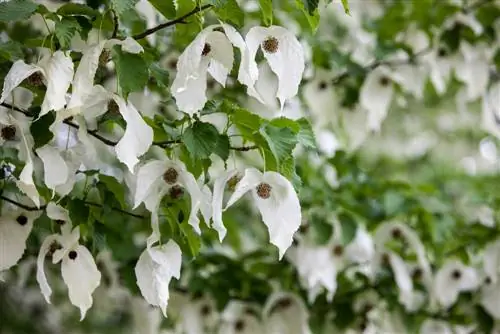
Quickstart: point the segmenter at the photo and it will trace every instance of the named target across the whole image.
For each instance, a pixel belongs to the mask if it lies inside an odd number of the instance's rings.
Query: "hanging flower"
[[[279,259],[281,259],[293,240],[293,235],[298,229],[301,223],[302,217],[300,204],[296,193],[291,182],[280,174],[275,172],[268,172],[262,173],[254,168],[247,168],[243,177],[236,185],[234,192],[228,201],[224,210],[226,210],[250,190],[255,203],[261,214],[264,224],[268,227],[270,242],[279,248]],[[219,214],[214,210],[214,216]]]
[[[181,302],[179,316],[178,325],[176,329],[179,332],[187,334],[195,334],[214,333],[220,319],[220,315],[216,307],[215,300],[206,296],[200,298],[186,299]]]
[[[386,67],[380,66],[369,72],[360,90],[359,102],[362,108],[368,111],[367,125],[368,129],[376,132],[380,131],[381,124],[387,116],[394,94],[394,81],[398,77]]]
[[[207,100],[206,94],[207,82],[207,71],[218,82],[223,86],[225,86],[226,79],[233,66],[233,47],[226,34],[215,29],[221,25],[225,33],[229,29],[234,29],[226,24],[209,26],[200,32],[197,36],[179,57],[177,64],[177,74],[171,88],[172,94],[180,111],[187,113],[191,115],[202,109]]]
[[[41,212],[31,211],[15,210],[5,205],[3,209],[0,218],[0,272],[7,270],[17,264],[23,255],[26,247],[26,241],[33,227],[33,222],[40,216]]]
[[[221,334],[252,334],[263,333],[264,329],[259,318],[260,312],[258,308],[253,305],[237,301],[230,301],[226,306],[221,316],[222,320],[219,332]]]
[[[479,280],[476,270],[474,268],[466,266],[458,260],[447,260],[443,266],[439,270],[436,274],[434,279],[433,294],[439,304],[445,308],[452,306],[457,300],[460,292],[471,291],[475,290],[478,286]]]
[[[22,60],[17,60],[12,66],[5,78],[1,97],[0,98],[0,103],[4,102],[14,89],[20,85],[26,78],[30,84],[36,86],[45,85],[47,88],[45,96],[41,106],[40,117],[52,110],[58,111],[64,108],[66,104],[66,94],[74,75],[73,62],[70,56],[61,51],[56,51],[53,55],[42,58],[38,65],[27,64]]]
[[[166,245],[148,246],[140,256],[135,268],[135,272],[137,280],[137,284],[145,300],[151,305],[160,307],[165,317],[167,316],[166,310],[168,305],[169,295],[169,283],[173,277],[179,280],[182,258],[182,254],[178,245],[171,239]]]
[[[255,58],[258,50],[261,49],[271,69],[278,78],[278,86],[275,95],[280,101],[282,111],[285,101],[293,97],[297,94],[299,85],[305,69],[304,49],[294,34],[282,27],[278,26],[271,26],[269,27],[254,27],[249,30],[245,38],[245,41],[248,49],[240,49],[241,53],[245,55],[241,63],[250,80],[241,78],[239,81],[248,86],[247,94],[258,99],[261,103],[265,104],[265,100],[258,92],[255,88],[255,84],[260,74],[256,69],[257,65]]]
[[[267,333],[310,334],[311,332],[308,325],[309,314],[302,300],[298,297],[290,293],[277,292],[270,296],[265,305],[263,311],[263,319],[265,331]]]
[[[185,189],[190,194],[191,200],[191,212],[188,221],[197,233],[201,234],[199,223],[199,219],[197,215],[201,205],[205,200],[204,196],[198,185],[196,180],[192,174],[188,172],[185,166],[181,161],[165,159],[166,160],[156,160],[147,162],[139,168],[137,175],[137,180],[134,203],[134,208],[138,207],[143,201],[147,209],[152,212],[152,219],[157,216],[158,207],[163,196],[168,193],[175,198],[179,194]],[[153,226],[156,223],[152,222]]]
[[[52,202],[47,205],[46,212],[48,217],[61,225],[61,234],[55,234],[47,236],[41,245],[37,260],[37,271],[36,278],[42,293],[49,304],[52,291],[46,279],[44,268],[44,261],[46,256],[50,251],[55,249],[52,256],[52,262],[55,264],[61,262],[61,272],[63,280],[68,288],[69,298],[72,304],[80,308],[81,320],[83,320],[88,310],[92,305],[92,294],[99,285],[101,280],[101,274],[98,270],[91,253],[85,246],[79,245],[80,233],[79,225],[72,230],[72,225],[68,211]]]

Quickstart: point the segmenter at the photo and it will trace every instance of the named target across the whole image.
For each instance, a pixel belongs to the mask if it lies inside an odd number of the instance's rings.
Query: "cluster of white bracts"
[[[56,120],[50,127],[55,139],[35,151],[44,166],[44,183],[53,193],[62,197],[70,193],[76,182],[75,173],[81,169],[103,169],[101,153],[87,132],[96,128],[96,120],[106,112],[110,103],[114,103],[126,123],[126,128],[117,144],[113,148],[115,157],[125,165],[134,180],[130,190],[134,195],[134,208],[143,203],[151,213],[152,233],[136,267],[137,284],[147,302],[160,307],[165,315],[169,297],[168,285],[172,277],[179,278],[181,265],[181,250],[172,239],[164,245],[157,244],[160,239],[158,212],[162,197],[175,187],[183,187],[191,196],[191,211],[188,221],[196,233],[201,234],[198,215],[200,211],[205,221],[216,229],[222,242],[226,232],[222,219],[224,189],[232,177],[241,177],[224,210],[231,206],[247,192],[251,192],[269,232],[271,242],[278,247],[280,260],[291,243],[293,235],[301,223],[301,210],[297,195],[290,181],[276,172],[262,172],[248,167],[241,176],[235,171],[229,171],[215,181],[213,193],[201,180],[197,181],[180,160],[171,160],[165,157],[140,164],[139,158],[149,150],[153,142],[153,130],[146,124],[138,110],[131,102],[99,85],[93,85],[102,52],[118,44],[123,51],[137,54],[144,51],[134,39],[128,38],[124,40],[103,40],[85,45],[81,51],[83,55],[76,72],[69,52],[58,51],[45,57],[35,65],[26,64],[22,59],[15,62],[5,79],[0,102],[8,101],[15,105],[15,89],[36,71],[40,73],[47,88],[39,118],[51,111],[56,111]],[[206,89],[207,73],[224,86],[233,65],[233,46],[239,49],[242,58],[237,79],[247,87],[248,94],[264,103],[263,92],[259,91],[257,81],[262,79],[255,59],[257,51],[261,49],[272,71],[279,81],[273,94],[280,102],[282,110],[286,101],[297,94],[304,69],[304,57],[301,45],[292,33],[279,26],[251,28],[244,40],[234,28],[225,23],[205,28],[179,57],[176,76],[171,88],[179,110],[191,115],[202,109],[206,102]],[[44,274],[43,262],[48,252],[52,253],[53,264],[61,262],[62,276],[68,288],[70,301],[80,308],[82,320],[92,303],[92,294],[99,285],[101,276],[89,251],[79,243],[79,227],[73,228],[68,212],[51,201],[46,207],[48,217],[61,223],[61,233],[48,236],[43,243],[39,252],[37,278],[44,296],[50,302],[51,289]],[[17,182],[18,188],[30,198],[37,207],[41,207],[40,198],[33,178],[35,159],[32,152],[33,138],[29,130],[32,119],[6,109],[0,116],[1,127],[11,127],[18,140],[14,141],[21,157],[26,163]],[[0,271],[10,268],[21,258],[34,218],[30,216],[26,225],[20,225],[10,218],[4,227],[15,226],[10,229],[0,229],[0,238],[14,241],[17,246],[0,250]],[[73,134],[63,121],[71,117],[80,130]],[[60,133],[67,131],[65,144],[60,143]],[[71,85],[71,94],[66,93]],[[109,174],[116,176],[116,171]]]

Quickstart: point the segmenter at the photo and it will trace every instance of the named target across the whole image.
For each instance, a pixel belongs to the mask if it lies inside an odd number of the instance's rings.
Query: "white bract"
[[[228,201],[224,210],[226,210],[242,197],[245,194],[250,191],[264,222],[268,229],[271,243],[278,247],[279,253],[279,259],[281,259],[288,248],[292,243],[294,234],[298,229],[301,223],[302,217],[300,204],[296,193],[291,182],[280,174],[275,172],[266,172],[262,173],[254,168],[247,168],[242,178],[236,185],[234,192]],[[218,214],[214,209],[214,216]]]
[[[433,290],[433,295],[439,303],[439,304],[445,308],[452,306],[457,300],[461,292],[472,291],[478,287],[479,283],[479,278],[475,269],[467,266],[457,260],[448,260],[437,272],[434,279]]]
[[[134,208],[138,207],[143,201],[147,209],[152,212],[152,223],[154,233],[157,233],[156,229],[157,221],[155,221],[159,205],[163,196],[170,192],[171,196],[175,197],[182,194],[182,188],[186,189],[191,198],[191,210],[188,221],[197,233],[201,234],[199,223],[198,213],[206,200],[202,191],[199,187],[196,180],[192,174],[188,172],[184,164],[178,160],[170,160],[166,158],[165,160],[156,160],[150,161],[139,167],[137,175],[137,180],[134,199]]]
[[[26,248],[26,241],[33,227],[33,222],[40,216],[41,212],[35,212],[16,210],[4,206],[2,214],[0,217],[0,272],[8,269],[16,265],[22,257]]]
[[[70,56],[62,51],[56,51],[53,55],[42,58],[37,65],[27,64],[22,60],[17,60],[12,66],[4,80],[2,94],[0,98],[0,103],[5,101],[10,95],[13,90],[17,87],[26,79],[31,76],[33,85],[41,85],[43,80],[47,88],[45,96],[41,106],[40,117],[53,110],[58,111],[64,108],[66,104],[66,93],[72,81],[74,72],[73,66],[73,62]]]
[[[137,280],[137,284],[143,296],[148,303],[154,306],[159,306],[166,318],[167,314],[166,311],[169,298],[169,283],[173,277],[179,280],[182,258],[182,254],[178,245],[171,239],[166,245],[148,246],[140,256],[135,268],[135,272]]]
[[[179,57],[177,64],[177,73],[171,88],[172,94],[180,111],[187,113],[191,115],[202,109],[207,100],[206,94],[207,82],[207,71],[218,82],[225,87],[227,77],[233,66],[233,46],[225,33],[215,29],[222,26],[224,32],[235,29],[225,24],[209,26],[200,32]]]
[[[258,99],[261,103],[266,104],[266,99],[255,89],[255,84],[260,74],[259,73],[255,59],[258,50],[261,49],[271,69],[278,78],[278,86],[275,95],[280,101],[282,111],[286,101],[296,95],[305,67],[304,49],[294,34],[282,27],[278,26],[272,26],[268,27],[254,27],[249,30],[245,38],[245,41],[248,49],[240,49],[242,56],[241,66],[244,68],[242,72],[247,74],[239,76],[239,81],[248,86],[247,94]]]
[[[92,305],[92,294],[99,285],[101,280],[101,274],[98,270],[91,253],[86,247],[79,244],[80,234],[80,230],[79,225],[72,230],[72,224],[68,211],[52,202],[47,205],[46,212],[47,216],[61,225],[61,234],[52,234],[45,238],[40,248],[37,260],[37,271],[36,278],[42,293],[49,304],[52,290],[48,284],[45,274],[44,265],[45,257],[49,252],[53,252],[52,261],[55,264],[61,262],[61,272],[63,280],[68,288],[69,298],[72,304],[79,307],[82,321]]]
[[[306,307],[301,299],[295,295],[288,293],[277,292],[270,296],[263,309],[263,318],[265,333],[278,333],[301,334],[310,334],[311,331],[308,325],[308,320],[309,316]]]

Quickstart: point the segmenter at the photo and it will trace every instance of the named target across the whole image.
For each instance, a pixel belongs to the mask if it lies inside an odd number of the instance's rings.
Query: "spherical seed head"
[[[48,255],[53,255],[56,250],[61,249],[61,246],[57,241],[53,241],[50,246],[49,250]]]
[[[381,258],[382,262],[382,264],[386,266],[389,265],[390,259],[388,254],[387,253],[383,253]]]
[[[261,198],[263,199],[267,199],[271,196],[271,192],[272,188],[269,184],[265,183],[260,183],[256,188],[257,195]]]
[[[177,185],[175,185],[169,189],[169,194],[172,199],[177,199],[181,198],[184,194],[184,190],[181,186]]]
[[[277,304],[277,306],[281,309],[285,309],[291,306],[292,302],[293,301],[289,298],[282,298]]]
[[[211,310],[211,309],[210,305],[205,305],[207,304],[203,305],[201,309],[200,308],[200,312],[202,316],[206,316],[210,314]]]
[[[108,112],[110,112],[112,114],[119,114],[119,107],[116,102],[113,99],[109,101],[107,107]]]
[[[172,185],[176,183],[179,175],[176,169],[171,167],[165,171],[165,172],[163,176],[164,181],[168,184],[170,184]]]
[[[1,132],[1,137],[5,140],[7,141],[12,140],[15,138],[16,132],[16,127],[13,125],[8,125],[10,126],[6,126],[2,127]]]
[[[417,268],[413,271],[412,276],[413,278],[417,280],[419,280],[422,276],[423,273],[421,268]]]
[[[73,250],[74,251],[70,251],[68,254],[68,257],[72,260],[76,259],[77,257],[77,252]]]
[[[492,282],[491,278],[489,276],[485,278],[484,282],[486,285],[490,285]]]
[[[207,43],[205,43],[202,51],[202,56],[206,56],[210,53],[211,49],[211,45]]]
[[[338,257],[342,255],[344,250],[342,246],[340,245],[336,245],[333,250],[333,254]]]
[[[43,75],[39,72],[34,72],[36,73],[31,74],[26,80],[28,84],[34,86],[39,87],[43,85],[44,85],[44,83],[43,79],[44,79]]]
[[[234,175],[234,176],[230,178],[227,182],[227,186],[229,190],[234,191],[237,184],[240,180],[240,177],[238,175]]]
[[[320,81],[318,85],[318,89],[321,90],[325,90],[327,87],[327,83],[324,81]]]
[[[235,324],[235,330],[237,331],[241,331],[245,328],[245,324],[243,320],[238,320]]]
[[[27,217],[25,215],[21,215],[16,218],[17,223],[21,225],[22,226],[26,225],[28,221]]]
[[[61,226],[65,224],[65,221],[63,220],[55,220],[55,223]]]
[[[390,81],[390,79],[388,77],[384,76],[383,75],[380,79],[379,83],[381,84],[379,85],[385,86],[389,85]]]
[[[110,51],[108,50],[103,50],[100,55],[99,58],[99,65],[102,66],[106,65],[109,61],[110,59]]]
[[[277,38],[271,36],[262,42],[262,47],[265,52],[270,53],[272,54],[277,52],[279,47],[279,42]]]
[[[438,57],[442,57],[446,56],[447,52],[446,53],[446,49],[445,49],[441,47],[441,48],[438,49]]]
[[[368,303],[364,305],[362,311],[362,313],[366,313],[370,312],[373,308],[373,305],[369,303]]]
[[[176,69],[177,65],[177,61],[179,60],[176,59],[172,59],[167,63],[167,67],[173,70]]]
[[[452,279],[457,280],[461,278],[462,274],[460,270],[456,269],[452,271],[451,275]]]
[[[402,231],[398,228],[394,228],[391,232],[392,236],[394,239],[398,239],[402,237]]]

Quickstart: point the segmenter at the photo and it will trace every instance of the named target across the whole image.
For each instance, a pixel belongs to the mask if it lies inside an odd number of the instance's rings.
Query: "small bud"
[[[453,280],[459,280],[461,278],[462,274],[460,270],[456,269],[452,271],[451,276]]]
[[[257,195],[261,198],[264,199],[268,199],[271,195],[271,191],[272,187],[269,184],[265,183],[260,183],[256,188]]]
[[[321,92],[321,90],[325,90],[327,87],[328,86],[326,82],[324,81],[320,81],[318,85],[318,88]]]
[[[269,53],[273,54],[277,52],[279,47],[279,42],[276,38],[271,36],[272,37],[268,37],[262,44],[262,49],[268,53]]]
[[[170,188],[169,193],[169,194],[171,198],[176,200],[180,198],[184,195],[184,190],[182,187],[178,185],[174,185],[174,186]]]
[[[336,245],[333,250],[333,254],[338,257],[341,256],[342,256],[344,250],[342,246],[340,245]]]
[[[77,252],[73,250],[74,251],[70,251],[68,254],[68,257],[72,260],[76,259],[77,257]]]
[[[383,86],[388,86],[390,83],[390,79],[388,77],[384,76],[382,76],[379,81],[380,85]]]
[[[205,306],[204,304],[200,310],[201,315],[205,317],[209,315],[211,313],[211,309],[210,305],[205,304]]]
[[[168,184],[170,184],[172,185],[176,183],[178,179],[179,174],[175,168],[169,167],[165,172],[163,176],[163,180]]]
[[[15,139],[16,133],[16,127],[13,125],[8,125],[10,126],[6,126],[2,127],[0,134],[2,138],[6,141],[10,141]]]
[[[21,215],[16,218],[17,223],[21,225],[22,226],[26,225],[28,221],[27,217],[25,215]]]
[[[235,324],[235,329],[236,331],[240,331],[244,330],[245,326],[245,324],[243,320],[238,320]]]
[[[26,79],[26,82],[30,85],[37,87],[40,87],[44,85],[44,79],[43,75],[39,72],[35,72]]]
[[[400,239],[402,236],[402,231],[398,228],[394,228],[391,232],[393,238],[396,239]]]
[[[202,51],[202,56],[206,56],[210,53],[211,49],[211,45],[207,43],[205,43]]]

